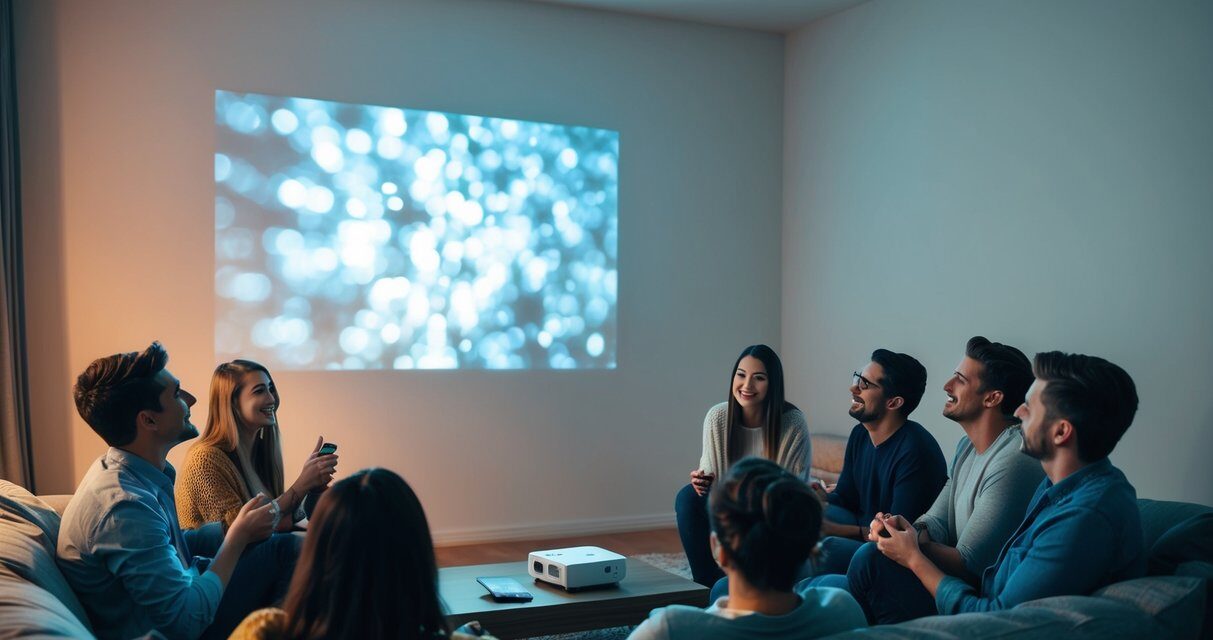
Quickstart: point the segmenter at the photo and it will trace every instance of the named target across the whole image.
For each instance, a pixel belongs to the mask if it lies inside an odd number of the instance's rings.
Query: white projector
[[[626,574],[626,557],[593,545],[577,547],[531,552],[528,558],[528,571],[533,578],[557,585],[569,591],[616,583],[622,580]]]

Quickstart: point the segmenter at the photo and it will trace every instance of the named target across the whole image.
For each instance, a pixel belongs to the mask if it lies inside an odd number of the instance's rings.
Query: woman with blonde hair
[[[286,531],[305,516],[304,501],[309,494],[321,491],[331,482],[337,462],[336,454],[321,455],[322,437],[317,443],[296,480],[285,489],[280,430],[277,420],[280,397],[268,369],[259,363],[240,359],[218,365],[212,377],[207,425],[199,441],[190,450],[176,482],[175,494],[180,524],[183,529],[196,529],[209,522],[221,521],[224,531],[235,518],[243,504],[259,493],[271,498],[279,517],[275,530]]]

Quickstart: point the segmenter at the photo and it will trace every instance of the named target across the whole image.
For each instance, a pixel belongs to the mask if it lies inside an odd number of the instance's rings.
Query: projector
[[[626,574],[626,557],[593,545],[567,548],[530,552],[528,559],[528,571],[533,578],[560,586],[569,591],[616,583],[622,580]]]

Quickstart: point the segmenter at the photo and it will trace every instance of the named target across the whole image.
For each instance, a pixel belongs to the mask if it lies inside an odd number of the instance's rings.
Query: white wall
[[[960,358],[965,341],[975,333],[1016,345],[1029,354],[1052,349],[1101,355],[1123,366],[1135,378],[1141,400],[1137,418],[1113,455],[1143,497],[1213,502],[1213,283],[1213,179],[1213,74],[1213,4],[1206,2],[1110,2],[1094,0],[990,2],[874,0],[809,26],[789,37],[786,76],[782,332],[785,362],[796,385],[789,395],[807,400],[811,430],[845,433],[850,426],[844,394],[850,372],[865,363],[872,347],[887,346],[919,356],[930,372],[924,404],[914,416],[931,429],[949,454],[961,434],[958,426],[940,417],[943,382]]]
[[[745,343],[779,340],[779,219],[781,209],[783,38],[771,35],[525,3],[466,0],[295,0],[172,2],[17,2],[31,364],[37,467],[41,492],[70,491],[104,446],[76,415],[68,391],[75,376],[95,357],[164,341],[172,369],[197,396],[205,397],[213,366],[213,92],[217,88],[615,128],[621,133],[619,368],[610,372],[274,372],[282,395],[287,467],[296,469],[318,433],[341,444],[341,474],[376,464],[400,471],[419,491],[439,540],[458,540],[578,529],[595,530],[672,522],[672,498],[698,460],[703,412],[723,397],[732,359]],[[205,424],[205,405],[198,405],[194,422]]]

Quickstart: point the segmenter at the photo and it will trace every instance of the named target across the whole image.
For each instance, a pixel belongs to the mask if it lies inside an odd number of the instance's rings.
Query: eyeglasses
[[[880,388],[880,385],[869,380],[857,372],[853,372],[852,384],[859,387],[862,390],[867,390],[873,388]]]

